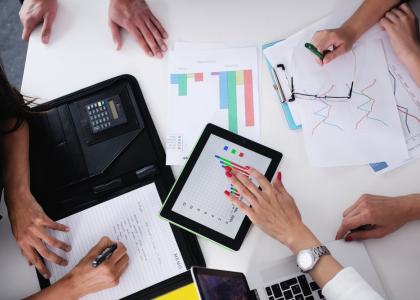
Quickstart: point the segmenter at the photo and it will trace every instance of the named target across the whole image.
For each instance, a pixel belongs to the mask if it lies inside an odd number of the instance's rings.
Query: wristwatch
[[[300,270],[304,273],[306,273],[313,269],[318,261],[319,261],[320,257],[324,255],[330,255],[330,251],[328,250],[326,246],[322,245],[317,247],[302,250],[298,253],[297,258],[297,264]]]

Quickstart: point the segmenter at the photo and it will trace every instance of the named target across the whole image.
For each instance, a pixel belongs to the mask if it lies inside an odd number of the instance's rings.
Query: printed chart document
[[[377,25],[363,35],[354,49],[327,66],[325,74],[313,76],[317,70],[314,61],[315,56],[304,47],[304,42],[310,42],[314,33],[318,30],[339,27],[358,7],[357,3],[348,8],[342,10],[319,21],[289,38],[265,50],[264,54],[272,65],[284,64],[286,76],[289,80],[288,85],[291,89],[291,76],[297,76],[293,78],[295,91],[302,94],[315,95],[320,97],[305,97],[296,96],[297,100],[289,104],[293,117],[302,123],[307,151],[311,164],[320,167],[368,164],[375,162],[388,161],[389,163],[370,164],[373,169],[379,169],[399,165],[415,155],[418,150],[418,136],[414,133],[419,125],[417,90],[410,85],[407,74],[401,71],[404,67],[387,53],[392,51],[388,39]],[[354,84],[352,97],[346,102],[331,97],[344,96],[350,92],[351,82]],[[401,76],[390,76],[392,72],[391,61],[396,62],[395,66]],[[403,126],[407,118],[411,133]],[[400,78],[405,79],[405,83],[401,83]]]
[[[253,140],[259,141],[260,135],[258,80],[258,56],[256,47],[245,47],[204,50],[190,50],[181,47],[181,50],[172,51],[169,56],[168,95],[168,131],[166,141],[167,165],[183,165],[187,160],[199,136],[207,123],[213,123]]]
[[[50,231],[51,235],[71,245],[73,249],[68,253],[60,250],[56,253],[69,260],[69,264],[65,267],[46,262],[52,276],[50,280],[53,284],[70,271],[88,252],[99,240],[103,236],[108,236],[113,240],[122,242],[126,247],[130,261],[127,269],[121,278],[118,286],[85,297],[85,299],[118,299],[129,295],[186,271],[185,265],[169,224],[158,217],[161,203],[156,186],[152,183],[65,218],[57,221],[70,227],[71,231],[67,233],[56,231]]]

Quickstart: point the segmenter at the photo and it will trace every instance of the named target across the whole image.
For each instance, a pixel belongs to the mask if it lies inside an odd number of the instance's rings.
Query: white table
[[[50,44],[47,46],[40,44],[40,28],[31,36],[22,87],[25,94],[45,99],[52,99],[117,75],[129,73],[135,76],[139,82],[162,142],[166,133],[167,96],[166,91],[166,59],[159,60],[146,57],[128,35],[124,35],[124,46],[120,52],[115,51],[107,24],[107,14],[108,0],[61,0]],[[284,159],[281,166],[285,185],[296,200],[306,224],[324,241],[332,240],[340,223],[342,211],[364,193],[395,195],[420,192],[419,175],[420,161],[414,162],[388,174],[377,177],[366,167],[316,169],[309,167],[305,152],[301,132],[290,131],[287,127],[267,70],[262,64],[260,85],[262,142],[284,153]],[[211,1],[185,0],[155,0],[150,3],[151,8],[167,29],[172,41],[228,42],[258,44],[284,38],[346,3],[345,0],[332,0],[316,1],[308,0],[290,1],[268,0],[264,1],[216,0]],[[414,222],[385,238],[366,242],[376,268],[391,299],[418,299],[420,292],[420,222]],[[286,248],[262,233],[258,228],[252,227],[240,251],[232,252],[201,239],[200,244],[209,267],[241,271],[247,271],[253,264],[266,263],[291,254]],[[17,299],[39,290],[34,269],[27,266],[12,238],[8,221],[1,221],[0,226],[0,299]],[[175,175],[179,175],[180,169],[174,168]],[[4,216],[5,210],[3,202],[1,210]]]

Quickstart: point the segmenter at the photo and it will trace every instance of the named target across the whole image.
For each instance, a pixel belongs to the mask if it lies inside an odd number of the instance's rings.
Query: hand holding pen
[[[53,286],[67,290],[66,291],[65,295],[71,295],[75,298],[80,298],[88,294],[97,292],[101,290],[113,287],[119,284],[119,280],[124,271],[127,269],[129,260],[126,248],[122,243],[117,243],[112,241],[107,237],[103,237],[96,246],[94,246],[75,268]]]

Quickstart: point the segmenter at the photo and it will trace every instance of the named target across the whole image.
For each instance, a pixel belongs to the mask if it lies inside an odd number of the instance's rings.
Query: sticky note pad
[[[194,283],[192,283],[177,289],[154,299],[155,300],[181,300],[179,299],[186,300],[199,300],[199,297],[197,293],[196,287]]]

